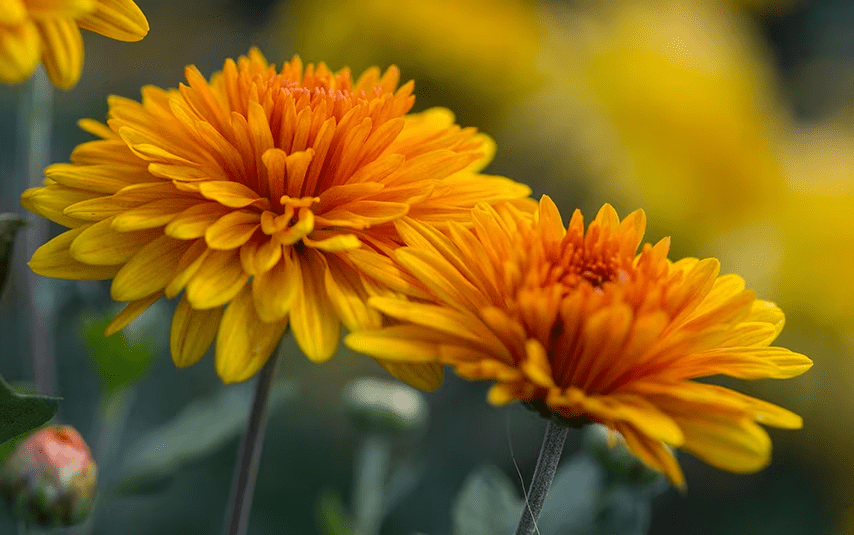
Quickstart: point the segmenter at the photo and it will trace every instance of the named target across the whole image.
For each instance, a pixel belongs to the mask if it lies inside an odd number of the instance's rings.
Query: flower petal
[[[144,14],[132,0],[98,0],[97,7],[94,12],[88,14],[77,21],[80,27],[119,41],[139,41],[149,32],[149,25]]]
[[[63,89],[68,89],[77,83],[82,69],[84,56],[82,36],[78,27],[73,19],[49,19],[38,20],[36,24],[43,43],[42,62],[49,77],[54,84]]]
[[[192,242],[176,240],[168,236],[163,235],[149,243],[141,249],[116,273],[111,286],[111,297],[117,301],[133,301],[138,300],[164,289],[174,276],[182,255],[190,248]]]
[[[173,315],[170,334],[170,349],[173,361],[177,367],[181,368],[190,366],[198,362],[207,351],[216,336],[219,325],[223,315],[223,307],[218,307],[202,310],[193,309],[185,295],[178,304]]]
[[[36,250],[28,264],[33,271],[42,276],[74,280],[106,280],[115,276],[119,271],[121,266],[94,266],[80,262],[73,257],[70,252],[71,243],[90,225],[85,225],[59,235],[41,246]],[[150,292],[140,297],[144,297],[155,292]]]
[[[327,268],[325,260],[319,254],[308,248],[299,258],[299,265],[302,271],[302,282],[299,286],[296,299],[291,311],[291,325],[297,343],[310,360],[318,362],[328,360],[336,349],[340,335],[340,321],[327,294],[324,281],[324,274]]]
[[[216,342],[216,356],[215,360],[217,372],[225,383],[239,382],[249,379],[265,364],[286,330],[287,322],[264,323],[256,314],[251,291],[247,286],[231,301],[222,318]]]

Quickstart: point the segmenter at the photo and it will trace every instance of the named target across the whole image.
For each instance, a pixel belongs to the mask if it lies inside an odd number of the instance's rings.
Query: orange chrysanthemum
[[[76,147],[69,164],[54,164],[46,169],[46,186],[25,191],[21,202],[28,208],[71,229],[38,249],[29,264],[38,274],[67,279],[112,279],[111,294],[115,300],[131,302],[107,330],[115,333],[164,294],[170,299],[185,291],[172,319],[171,352],[178,367],[198,362],[216,336],[216,368],[226,382],[246,380],[262,366],[289,324],[304,353],[315,362],[328,359],[337,347],[342,322],[349,328],[380,326],[380,315],[365,304],[369,295],[388,293],[382,282],[369,280],[351,263],[350,254],[363,247],[386,254],[402,243],[392,222],[406,215],[427,225],[468,220],[473,204],[526,198],[530,189],[509,179],[476,173],[492,157],[493,143],[487,136],[454,125],[452,113],[441,108],[406,116],[414,101],[412,81],[398,88],[398,69],[369,69],[354,83],[346,69],[334,74],[323,64],[303,66],[296,57],[278,73],[256,49],[236,62],[230,60],[208,81],[192,66],[185,71],[188,84],[171,91],[145,86],[142,103],[111,96],[108,125],[84,119],[80,127],[102,138]],[[422,388],[435,388],[441,380],[440,365],[401,366],[388,364],[389,371]]]
[[[718,386],[691,380],[719,374],[745,379],[786,378],[801,374],[811,366],[811,360],[781,347],[768,347],[783,328],[783,314],[774,304],[756,299],[737,275],[718,276],[719,264],[716,259],[668,261],[669,238],[645,247],[636,255],[645,227],[645,214],[638,210],[620,222],[612,207],[605,205],[585,233],[581,214],[576,210],[567,229],[551,199],[543,197],[534,216],[506,205],[498,208],[480,205],[473,212],[473,231],[452,223],[447,235],[408,218],[395,223],[408,246],[392,253],[396,263],[374,260],[409,298],[376,297],[369,302],[398,323],[380,329],[351,333],[345,340],[350,347],[376,357],[415,362],[439,361],[452,365],[463,378],[496,381],[488,396],[495,405],[522,400],[548,417],[573,425],[594,421],[620,432],[630,450],[652,467],[665,473],[674,484],[683,484],[683,475],[669,447],[680,447],[715,466],[735,472],[752,472],[768,463],[771,445],[767,433],[756,423],[787,428],[800,428],[802,419],[787,410]]]
[[[82,69],[84,56],[83,45],[80,29],[86,29],[116,40],[127,41],[138,41],[147,34],[149,27],[145,16],[133,0],[0,0],[0,81],[7,83],[18,83],[30,77],[39,63],[43,63],[50,79],[56,86],[67,89],[75,85],[79,78]]]

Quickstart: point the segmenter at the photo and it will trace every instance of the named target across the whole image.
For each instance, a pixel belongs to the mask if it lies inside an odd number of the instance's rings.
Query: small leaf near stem
[[[515,533],[517,535],[532,535],[535,529],[537,521],[550,486],[556,472],[557,468],[568,432],[567,427],[548,421],[540,453],[536,465],[532,481],[526,497],[526,504]]]

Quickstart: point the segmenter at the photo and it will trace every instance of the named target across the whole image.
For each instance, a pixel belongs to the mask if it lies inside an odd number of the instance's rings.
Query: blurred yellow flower
[[[644,205],[662,228],[687,227],[694,237],[706,238],[720,228],[732,225],[770,207],[786,186],[778,152],[781,127],[787,126],[776,90],[773,67],[750,20],[723,2],[682,1],[646,2],[628,0],[613,2],[585,2],[552,18],[554,29],[548,70],[551,77],[546,90],[528,102],[511,128],[532,132],[518,152],[527,156],[530,145],[545,158],[568,157],[555,166],[554,180],[566,181],[567,168],[586,181],[579,186],[592,188],[595,198],[608,198],[621,205]]]
[[[30,77],[40,62],[44,65],[50,79],[56,86],[67,89],[75,85],[79,78],[84,60],[83,42],[80,29],[90,30],[110,38],[123,41],[138,41],[148,33],[149,26],[144,14],[132,0],[0,0],[0,81],[7,83],[18,83]]]
[[[278,71],[255,49],[246,57],[230,60],[208,82],[193,65],[184,70],[188,84],[169,91],[151,86],[142,89],[142,102],[111,96],[108,124],[83,119],[81,127],[102,139],[78,145],[68,162],[47,167],[45,186],[25,191],[21,199],[25,207],[71,229],[36,250],[29,264],[40,275],[69,279],[112,279],[112,298],[130,302],[108,328],[108,333],[118,331],[163,295],[170,299],[185,291],[172,320],[171,351],[177,367],[197,363],[216,337],[216,369],[225,382],[247,380],[263,366],[289,324],[304,354],[316,362],[330,358],[338,345],[341,322],[349,328],[379,326],[380,316],[365,304],[369,295],[388,293],[383,281],[366,281],[349,256],[363,247],[386,254],[402,243],[391,222],[407,215],[427,225],[469,220],[473,204],[526,198],[530,188],[507,179],[476,173],[493,157],[493,141],[473,128],[460,129],[447,109],[434,109],[406,116],[414,101],[412,81],[398,88],[399,71],[393,66],[383,74],[374,66],[353,82],[347,69],[332,74],[324,64],[303,66],[297,57]],[[442,381],[439,365],[401,366],[391,362],[389,371],[421,388],[435,388]]]
[[[572,426],[597,421],[620,433],[633,453],[679,486],[685,479],[669,447],[680,447],[719,468],[739,473],[759,470],[770,461],[771,441],[759,423],[782,428],[800,428],[801,418],[785,409],[718,386],[692,380],[720,374],[743,379],[788,378],[800,375],[813,364],[804,356],[770,344],[783,329],[783,313],[774,304],[757,299],[737,275],[719,276],[718,260],[687,258],[673,263],[667,259],[670,243],[667,237],[635,254],[645,229],[645,215],[639,209],[620,222],[614,209],[606,204],[585,232],[582,214],[576,211],[566,229],[552,200],[544,196],[534,217],[511,206],[478,206],[473,212],[473,231],[453,223],[447,235],[406,217],[395,223],[408,246],[397,249],[392,255],[404,273],[417,283],[409,297],[373,297],[369,303],[398,322],[387,327],[351,333],[345,340],[350,347],[377,357],[416,362],[442,361],[465,378],[495,381],[488,398],[495,405],[521,400],[548,417]]]
[[[344,62],[355,67],[392,62],[429,84],[419,89],[419,98],[425,93],[429,102],[454,103],[455,110],[483,123],[494,121],[501,111],[541,83],[538,63],[544,38],[538,2],[530,0],[335,0],[328,2],[300,0],[287,15],[293,21],[291,30],[297,48],[302,54]]]

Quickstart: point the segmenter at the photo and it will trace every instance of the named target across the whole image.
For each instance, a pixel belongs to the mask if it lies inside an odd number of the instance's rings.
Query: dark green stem
[[[515,533],[517,535],[529,535],[533,533],[551,483],[554,478],[568,432],[568,428],[550,421],[547,425],[545,434],[531,484],[526,497],[526,504]]]
[[[53,88],[43,68],[39,68],[28,83],[28,90],[21,102],[19,122],[25,129],[19,139],[21,160],[20,169],[27,182],[27,188],[41,185],[44,169],[48,165],[50,157],[53,101]],[[54,326],[53,311],[53,294],[50,283],[26,268],[25,272],[28,292],[27,302],[34,381],[37,392],[44,394],[57,394],[55,352],[53,330]],[[47,241],[49,226],[48,219],[39,217],[34,220],[26,233],[25,248],[26,259],[30,259],[36,248]]]
[[[224,535],[245,535],[247,528],[258,471],[266,426],[267,406],[283,344],[281,342],[279,347],[264,366],[258,376],[252,405],[246,430],[243,437],[233,478]]]

